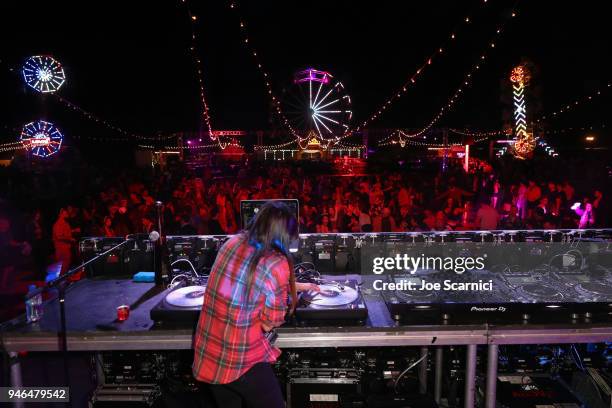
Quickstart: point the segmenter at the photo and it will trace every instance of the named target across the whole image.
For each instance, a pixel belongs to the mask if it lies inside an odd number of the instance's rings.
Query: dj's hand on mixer
[[[310,292],[308,291],[316,292],[320,292],[320,288],[317,284],[313,283],[303,282],[296,282],[296,291],[301,292]]]

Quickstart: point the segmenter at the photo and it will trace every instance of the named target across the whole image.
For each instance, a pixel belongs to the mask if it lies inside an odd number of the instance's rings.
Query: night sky
[[[27,121],[44,117],[57,123],[67,134],[104,135],[111,131],[80,118],[50,97],[43,98],[22,84],[20,66],[29,55],[51,54],[63,63],[68,79],[60,95],[121,127],[143,134],[199,129],[201,125],[197,81],[188,49],[191,40],[186,7],[179,0],[139,1],[96,0],[87,2],[4,0],[0,6],[0,71],[2,143],[15,140],[14,130]],[[276,1],[243,1],[239,8],[248,26],[251,42],[257,49],[278,95],[290,84],[293,72],[308,66],[329,71],[342,80],[352,98],[356,124],[366,118],[413,73],[434,50],[446,42],[449,50],[426,71],[413,89],[370,126],[377,128],[421,128],[431,119],[463,80],[465,73],[486,47],[496,27],[507,18],[516,2],[503,0],[475,1],[382,1],[370,2],[315,0],[304,2]],[[504,83],[512,66],[527,58],[536,69],[532,84],[537,99],[531,105],[542,113],[549,112],[610,82],[610,24],[606,1],[565,2],[519,1],[516,18],[512,19],[473,83],[452,112],[440,122],[441,126],[499,129],[502,125]],[[197,16],[198,52],[203,62],[206,90],[214,129],[269,129],[279,125],[272,118],[262,77],[241,40],[238,17],[224,0],[190,2],[192,11]],[[581,107],[548,124],[552,127],[604,125],[612,107],[610,87],[597,102]],[[457,39],[448,45],[449,33],[469,14],[471,23],[456,30]]]

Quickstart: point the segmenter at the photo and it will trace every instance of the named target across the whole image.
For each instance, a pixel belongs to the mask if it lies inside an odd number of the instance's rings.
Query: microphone
[[[159,232],[153,230],[149,233],[138,233],[130,234],[126,235],[125,239],[128,240],[137,240],[148,239],[153,242],[157,241],[160,237],[160,236]]]
[[[160,239],[160,233],[154,230],[150,232],[148,237],[151,242],[154,242]]]

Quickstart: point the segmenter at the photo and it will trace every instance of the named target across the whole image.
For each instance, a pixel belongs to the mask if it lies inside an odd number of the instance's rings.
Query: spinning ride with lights
[[[51,56],[32,56],[26,60],[22,68],[22,74],[27,85],[39,92],[44,93],[52,93],[58,90],[65,82],[65,73],[60,63]]]
[[[319,143],[322,148],[326,148],[334,141],[338,140],[349,128],[349,124],[352,118],[351,101],[350,97],[346,92],[343,84],[335,79],[329,72],[322,71],[309,68],[295,74],[293,84],[286,94],[281,103],[283,112],[296,134],[300,148],[305,149],[310,145],[314,137]]]
[[[54,154],[60,150],[63,139],[63,135],[53,123],[41,120],[40,120],[24,125],[20,137],[20,141],[31,154],[38,157],[45,158]]]

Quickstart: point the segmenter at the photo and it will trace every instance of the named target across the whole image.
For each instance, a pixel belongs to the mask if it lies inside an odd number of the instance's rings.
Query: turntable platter
[[[201,307],[203,304],[203,297],[206,287],[204,286],[189,286],[177,289],[171,292],[167,295],[165,299],[167,303],[174,306],[190,308],[195,307]]]
[[[535,297],[542,298],[555,298],[564,297],[561,293],[552,287],[546,285],[538,284],[527,284],[522,286],[522,290],[527,294]]]
[[[349,286],[344,285],[324,284],[319,285],[320,292],[309,292],[304,295],[303,299],[312,305],[328,307],[336,307],[349,304],[357,300],[358,296],[357,290]]]
[[[435,294],[433,291],[408,290],[403,290],[399,291],[400,290],[396,291],[397,296],[402,297],[413,299],[418,299],[431,297]]]
[[[395,290],[397,297],[405,300],[411,302],[429,298],[435,295],[435,292],[430,290],[407,290],[409,289],[401,290]],[[408,277],[402,279],[409,282],[416,288],[420,288],[422,284],[423,280],[419,277]],[[394,283],[399,283],[402,278],[396,278]]]
[[[581,288],[586,291],[594,293],[600,295],[608,296],[612,297],[612,287],[610,286],[595,282],[588,282],[580,284]]]

